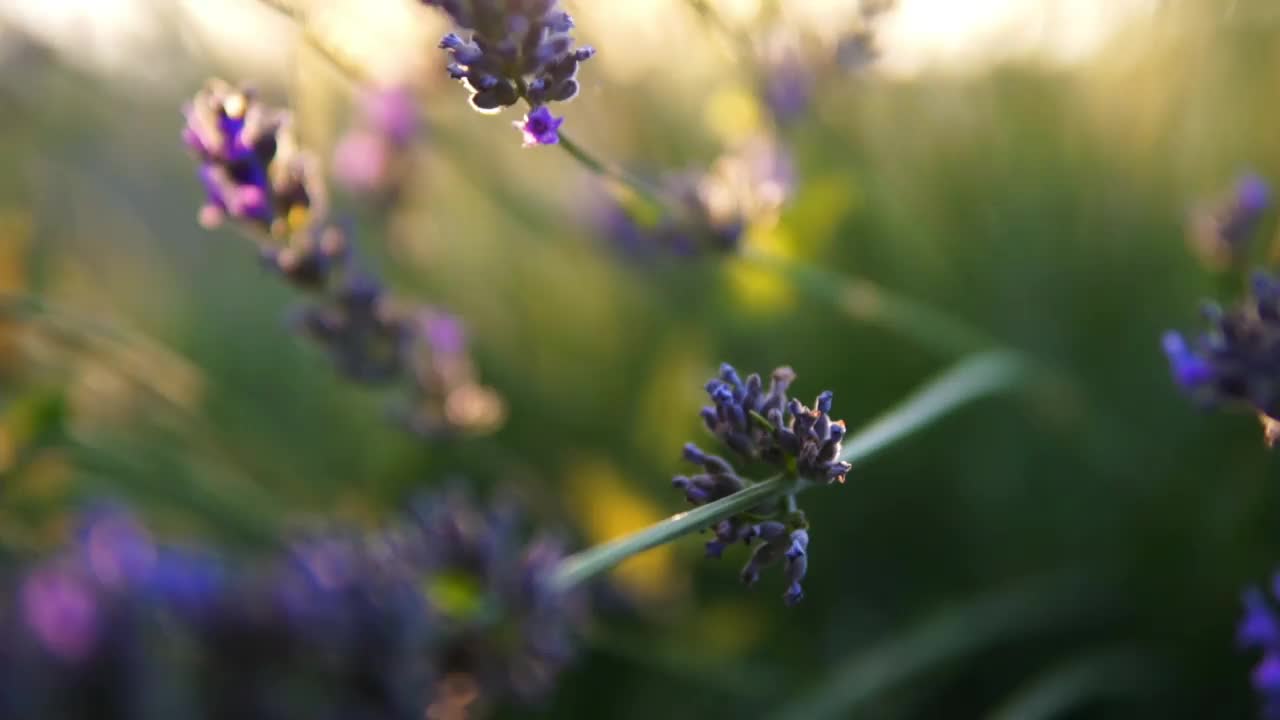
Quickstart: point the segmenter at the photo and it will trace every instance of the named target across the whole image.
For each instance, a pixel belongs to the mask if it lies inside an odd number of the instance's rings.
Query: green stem
[[[865,458],[920,429],[970,401],[1011,388],[1025,377],[1025,365],[1015,352],[1003,350],[995,350],[972,356],[957,363],[950,369],[925,385],[906,400],[874,420],[844,442],[840,459],[852,463]]]
[[[850,462],[861,461],[972,400],[1014,386],[1023,376],[1021,364],[1013,354],[1005,351],[993,351],[964,359],[846,440],[840,459]],[[777,476],[730,496],[677,515],[628,535],[564,558],[554,576],[553,583],[559,589],[568,589],[610,569],[632,556],[705,528],[719,521],[780,497],[800,492],[815,484],[807,481]]]
[[[794,285],[818,296],[857,320],[873,324],[908,337],[921,345],[948,356],[970,352],[997,344],[987,334],[932,306],[892,292],[865,278],[848,277],[824,268],[796,261],[747,250],[739,255],[745,263],[789,277]]]
[[[677,515],[633,533],[567,557],[561,562],[552,579],[553,585],[562,590],[570,588],[614,567],[630,557],[688,534],[702,530],[722,520],[750,509],[798,488],[800,481],[779,475],[751,486],[730,496]]]
[[[585,149],[561,130],[558,145],[585,169],[597,176],[617,183],[626,187],[660,210],[673,211],[669,203],[663,199],[661,192],[646,181],[616,166],[604,162]]]

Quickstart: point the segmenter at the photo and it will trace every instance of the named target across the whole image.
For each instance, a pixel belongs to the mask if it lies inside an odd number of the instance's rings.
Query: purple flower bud
[[[558,131],[565,119],[555,117],[546,106],[540,106],[526,115],[522,122],[513,123],[516,128],[521,130],[523,134],[523,146],[527,148],[539,145],[551,145],[559,143],[559,136]]]
[[[50,567],[37,570],[26,578],[21,587],[21,604],[23,617],[30,631],[49,653],[68,663],[75,663],[86,659],[93,650],[98,639],[100,614],[99,601],[87,580],[63,569]]]

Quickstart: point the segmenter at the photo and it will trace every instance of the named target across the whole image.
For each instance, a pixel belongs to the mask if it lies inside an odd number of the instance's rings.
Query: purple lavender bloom
[[[436,308],[420,306],[408,316],[406,326],[409,334],[404,353],[410,391],[406,402],[393,409],[393,416],[408,430],[425,438],[491,432],[501,425],[506,415],[506,406],[501,394],[480,382],[478,370],[469,352],[465,328],[460,318]]]
[[[340,140],[334,150],[333,163],[335,178],[353,192],[385,196],[386,200],[393,199],[407,172],[407,154],[421,126],[416,99],[411,91],[403,86],[386,89],[366,91],[361,97],[359,121]]]
[[[1271,189],[1266,180],[1255,174],[1246,174],[1238,178],[1234,186],[1224,198],[1193,212],[1189,228],[1188,237],[1191,247],[1205,264],[1214,270],[1224,270],[1244,259],[1250,243],[1271,203]]]
[[[1237,638],[1240,648],[1260,651],[1262,655],[1251,676],[1252,683],[1262,702],[1265,717],[1280,717],[1280,671],[1280,624],[1273,601],[1259,588],[1249,588],[1243,595],[1244,614],[1238,627]],[[1274,583],[1273,592],[1280,590],[1280,574]]]
[[[527,148],[539,145],[553,145],[559,142],[559,128],[564,123],[564,118],[555,117],[546,106],[540,106],[526,115],[522,122],[513,123],[515,127],[523,132],[523,146]]]
[[[581,618],[581,596],[556,590],[550,579],[564,554],[558,541],[547,535],[526,540],[515,506],[499,503],[488,509],[479,509],[465,495],[455,492],[419,502],[407,536],[415,541],[408,546],[424,570],[421,576],[427,602],[449,642],[439,651],[441,675],[471,677],[488,703],[506,695],[528,702],[542,698],[574,655],[573,631]]]
[[[209,81],[184,109],[186,124],[182,134],[185,143],[200,162],[199,175],[206,192],[206,202],[200,213],[201,222],[210,228],[229,218],[284,236],[305,226],[314,207],[322,205],[322,187],[314,160],[297,149],[290,133],[289,113],[262,105],[252,89],[238,89],[217,79]]]
[[[766,58],[763,85],[763,100],[777,122],[782,125],[789,125],[807,113],[814,97],[814,72],[795,48],[783,48]]]
[[[264,265],[299,287],[310,290],[323,290],[329,287],[333,278],[345,269],[351,254],[351,246],[346,228],[330,223],[316,223],[307,231],[294,234],[285,245],[277,247],[261,247],[260,254]]]
[[[792,532],[790,536],[790,546],[785,553],[784,570],[788,585],[784,597],[784,602],[790,607],[796,606],[805,595],[800,584],[807,572],[807,550],[809,540],[807,530],[799,529]]]
[[[1166,333],[1162,341],[1175,381],[1197,403],[1204,406],[1236,406],[1252,408],[1264,421],[1280,416],[1280,282],[1259,270],[1252,277],[1252,294],[1234,308],[1225,311],[1214,306],[1206,307],[1204,313],[1211,327],[1202,335],[1190,339],[1177,332]]]
[[[86,660],[93,652],[102,632],[100,598],[91,581],[71,567],[48,566],[35,570],[23,581],[20,592],[22,615],[29,630],[47,652],[67,663],[76,663]]]
[[[480,112],[495,112],[525,99],[532,106],[540,106],[550,102],[571,100],[580,89],[576,77],[579,65],[595,54],[591,47],[573,48],[573,21],[555,0],[537,0],[530,2],[508,2],[504,0],[423,0],[425,5],[439,8],[449,14],[457,27],[472,30],[469,40],[451,32],[442,39],[440,47],[450,53],[449,75],[464,85],[471,94],[471,105]]]
[[[766,521],[754,527],[750,537],[758,541],[749,560],[740,573],[741,580],[747,587],[757,584],[762,569],[783,561],[787,587],[783,596],[784,602],[788,607],[795,607],[804,596],[801,584],[807,568],[808,533],[804,528],[790,529],[784,522]]]
[[[844,421],[832,421],[828,414],[831,408],[832,394],[829,390],[818,395],[812,409],[795,399],[788,400],[786,392],[796,375],[789,367],[775,369],[766,391],[759,375],[751,374],[744,381],[731,365],[721,365],[720,376],[707,383],[706,389],[712,404],[701,411],[706,427],[731,449],[747,460],[762,460],[799,473],[802,477],[825,482],[842,482],[850,468],[849,464],[838,460],[845,429]]]
[[[780,211],[790,197],[796,178],[790,155],[780,146],[769,139],[757,138],[722,156],[706,171],[677,173],[665,176],[660,182],[661,194],[682,212],[666,213],[641,199],[602,191],[588,193],[590,216],[602,235],[630,259],[656,257],[667,254],[685,258],[708,252],[733,252],[739,249],[747,229],[752,226],[767,226],[776,221]]]
[[[786,394],[796,374],[785,366],[774,371],[767,389],[759,375],[753,374],[743,378],[731,365],[723,364],[717,377],[705,384],[712,404],[699,411],[705,426],[729,448],[747,461],[766,461],[809,482],[842,482],[851,466],[839,459],[845,423],[829,419],[833,396],[830,392],[820,393],[811,409]],[[706,543],[706,556],[717,560],[732,544],[756,545],[750,560],[741,573],[746,585],[755,584],[763,568],[783,560],[787,588],[782,598],[788,606],[796,606],[805,595],[801,584],[807,572],[808,525],[803,513],[790,504],[767,503],[720,521],[709,528],[714,537]],[[691,505],[700,506],[733,496],[751,484],[737,474],[729,460],[705,452],[691,442],[683,447],[683,460],[703,469],[701,474],[677,476],[671,481]]]
[[[402,148],[410,145],[417,136],[421,127],[421,120],[417,98],[409,87],[402,86],[368,90],[361,97],[362,124],[385,137],[394,145]]]
[[[383,289],[372,278],[356,277],[351,279],[332,302],[320,300],[304,308],[296,317],[295,326],[307,337],[324,349],[330,356],[338,372],[349,379],[366,383],[383,383],[396,379],[404,366],[406,346],[411,336],[405,317],[391,306]]]
[[[420,504],[410,516],[381,530],[318,530],[260,558],[234,561],[204,551],[155,544],[140,524],[118,509],[88,515],[76,543],[65,552],[22,573],[13,598],[0,598],[0,626],[7,640],[0,648],[0,709],[22,708],[22,717],[221,717],[268,718],[319,717],[410,719],[436,716],[428,707],[455,701],[456,680],[467,677],[485,706],[506,698],[528,701],[545,694],[573,653],[572,633],[580,613],[577,595],[562,593],[549,583],[564,554],[558,544],[546,536],[527,541],[511,505],[481,510],[458,494]],[[154,714],[150,693],[163,684],[164,713]]]

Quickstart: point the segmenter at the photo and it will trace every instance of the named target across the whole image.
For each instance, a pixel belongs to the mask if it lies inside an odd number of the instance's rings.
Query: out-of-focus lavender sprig
[[[1196,402],[1204,406],[1237,406],[1251,408],[1262,419],[1268,444],[1275,444],[1280,428],[1275,421],[1280,415],[1280,281],[1263,271],[1256,271],[1252,278],[1251,294],[1235,307],[1224,310],[1210,303],[1203,311],[1210,328],[1202,334],[1190,339],[1174,330],[1165,334],[1162,342],[1175,382]]]
[[[1260,651],[1261,656],[1252,673],[1252,683],[1261,700],[1262,716],[1270,720],[1280,719],[1280,616],[1277,612],[1274,597],[1280,597],[1280,574],[1273,581],[1272,598],[1261,588],[1254,587],[1246,590],[1243,597],[1244,613],[1238,626],[1237,640],[1241,648]]]
[[[206,201],[200,213],[201,222],[210,227],[218,225],[227,217],[283,237],[307,226],[313,210],[323,210],[323,184],[314,158],[298,148],[291,129],[292,120],[288,112],[263,105],[252,88],[237,88],[214,78],[184,108],[186,123],[183,133],[184,142],[201,163],[199,174],[205,188]]]
[[[572,633],[582,618],[584,597],[560,591],[551,585],[551,576],[564,554],[560,541],[549,534],[523,542],[519,514],[514,506],[498,504],[484,510],[460,492],[439,495],[420,502],[412,513],[424,560],[433,572],[424,592],[447,640],[438,655],[446,660],[439,670],[446,675],[473,677],[489,698],[509,695],[526,702],[537,702],[550,690],[557,675],[574,656]]]
[[[1250,243],[1271,203],[1271,187],[1261,176],[1251,173],[1240,176],[1233,187],[1222,198],[1194,210],[1188,225],[1188,241],[1192,249],[1204,264],[1211,269],[1221,271],[1236,266],[1246,258]]]
[[[717,159],[707,171],[676,173],[667,176],[661,184],[665,205],[656,207],[639,198],[613,190],[592,194],[593,203],[588,210],[601,234],[628,258],[642,258],[665,254],[685,257],[708,253],[731,253],[740,249],[744,235],[753,225],[767,226],[773,223],[794,189],[796,176],[791,157],[784,147],[766,138],[755,137]]]
[[[452,58],[447,70],[453,78],[460,81],[471,94],[471,106],[482,112],[495,112],[524,100],[536,108],[551,102],[571,100],[580,91],[576,77],[579,65],[595,54],[591,47],[574,47],[571,32],[574,26],[572,19],[554,0],[423,0],[425,5],[441,9],[451,17],[455,25],[470,32],[469,39],[450,32],[439,44]]]
[[[846,425],[829,417],[833,393],[820,393],[812,409],[786,394],[796,375],[789,367],[775,369],[767,388],[757,373],[743,379],[733,367],[725,363],[717,376],[705,385],[712,404],[700,412],[708,430],[747,462],[763,461],[810,482],[842,482],[852,466],[839,459]],[[756,546],[742,576],[744,584],[754,585],[762,568],[784,561],[787,588],[783,600],[793,606],[803,597],[801,584],[807,569],[808,526],[803,513],[795,508],[793,497],[783,505],[768,504],[717,522],[711,529],[715,537],[705,545],[708,557],[719,558],[727,547],[737,543]],[[749,486],[729,461],[703,451],[690,442],[683,449],[683,459],[703,469],[701,474],[673,478],[672,485],[683,492],[691,505],[700,506],[732,496]]]
[[[350,191],[386,203],[395,200],[408,173],[413,144],[420,132],[422,123],[416,98],[410,88],[402,86],[365,90],[358,99],[358,120],[341,138],[334,150],[333,163],[335,179]]]
[[[65,550],[18,573],[0,596],[0,625],[7,639],[0,653],[0,709],[6,717],[88,718],[232,717],[262,719],[374,717],[388,720],[429,718],[440,703],[457,704],[460,683],[472,688],[469,703],[490,706],[507,699],[530,703],[548,690],[572,654],[572,634],[583,610],[577,595],[552,588],[549,578],[562,554],[553,540],[527,537],[512,507],[485,511],[459,495],[427,501],[402,520],[377,531],[329,530],[296,538],[268,557],[239,560],[211,552],[161,545],[123,509],[91,513],[77,539]]]
[[[253,232],[264,266],[311,296],[293,315],[292,327],[326,353],[341,376],[356,382],[374,384],[405,383],[409,402],[396,412],[407,427],[422,435],[491,431],[505,416],[505,406],[497,392],[478,383],[459,320],[452,318],[455,333],[438,332],[440,310],[397,303],[378,280],[356,266],[350,228],[329,218],[315,199],[323,196],[323,183],[310,156],[298,149],[289,131],[288,112],[267,107],[251,92],[214,79],[189,104],[184,137],[199,159],[209,201],[201,215],[232,216],[253,230],[270,229],[270,234]],[[350,180],[392,182],[384,162],[408,149],[419,129],[415,103],[406,88],[370,92],[362,100],[360,133],[368,136],[340,149],[337,166]],[[277,187],[271,177],[296,177],[306,180]],[[375,158],[364,156],[371,140],[380,146]],[[379,165],[376,173],[358,165],[363,161]],[[392,186],[372,184],[365,189],[389,191]]]

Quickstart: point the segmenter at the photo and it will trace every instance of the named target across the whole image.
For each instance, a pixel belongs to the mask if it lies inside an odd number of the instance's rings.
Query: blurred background
[[[855,469],[846,484],[805,495],[812,539],[806,601],[788,611],[769,577],[751,592],[737,584],[739,556],[709,562],[694,537],[647,553],[616,570],[583,637],[581,656],[544,708],[504,708],[500,717],[1038,718],[1253,717],[1249,658],[1234,648],[1242,587],[1265,582],[1280,559],[1274,467],[1252,416],[1199,413],[1172,385],[1158,341],[1165,328],[1195,328],[1200,298],[1232,299],[1243,287],[1239,266],[1205,263],[1187,243],[1196,215],[1248,172],[1280,178],[1280,7],[1271,0],[914,0],[860,5],[853,0],[569,0],[579,41],[597,47],[564,127],[579,144],[643,176],[726,167],[717,161],[763,143],[790,160],[745,231],[742,244],[860,279],[934,307],[1055,369],[1054,386],[972,405]],[[600,184],[562,151],[519,148],[515,113],[480,116],[443,70],[444,17],[407,0],[298,2],[294,17],[254,0],[0,3],[0,438],[0,563],[17,562],[64,543],[73,510],[100,497],[126,498],[161,535],[253,550],[309,516],[376,525],[421,490],[457,482],[517,488],[535,516],[585,546],[634,530],[685,507],[669,483],[686,439],[711,444],[697,417],[704,382],[724,360],[747,372],[792,365],[799,397],[836,390],[836,414],[856,429],[956,358],[948,343],[898,329],[851,296],[843,307],[803,283],[728,255],[681,256],[626,244],[600,216]],[[384,395],[340,381],[323,357],[288,332],[285,318],[299,296],[259,267],[253,247],[229,227],[207,232],[195,222],[203,190],[179,138],[182,105],[209,76],[254,83],[268,100],[293,107],[301,140],[328,161],[354,117],[359,89],[333,59],[382,83],[408,85],[423,98],[425,126],[392,203],[333,189],[332,204],[354,224],[360,257],[404,297],[445,307],[464,319],[480,378],[503,397],[505,421],[492,432],[448,439],[415,437],[388,422]],[[1260,258],[1278,235],[1269,214],[1253,238]]]

